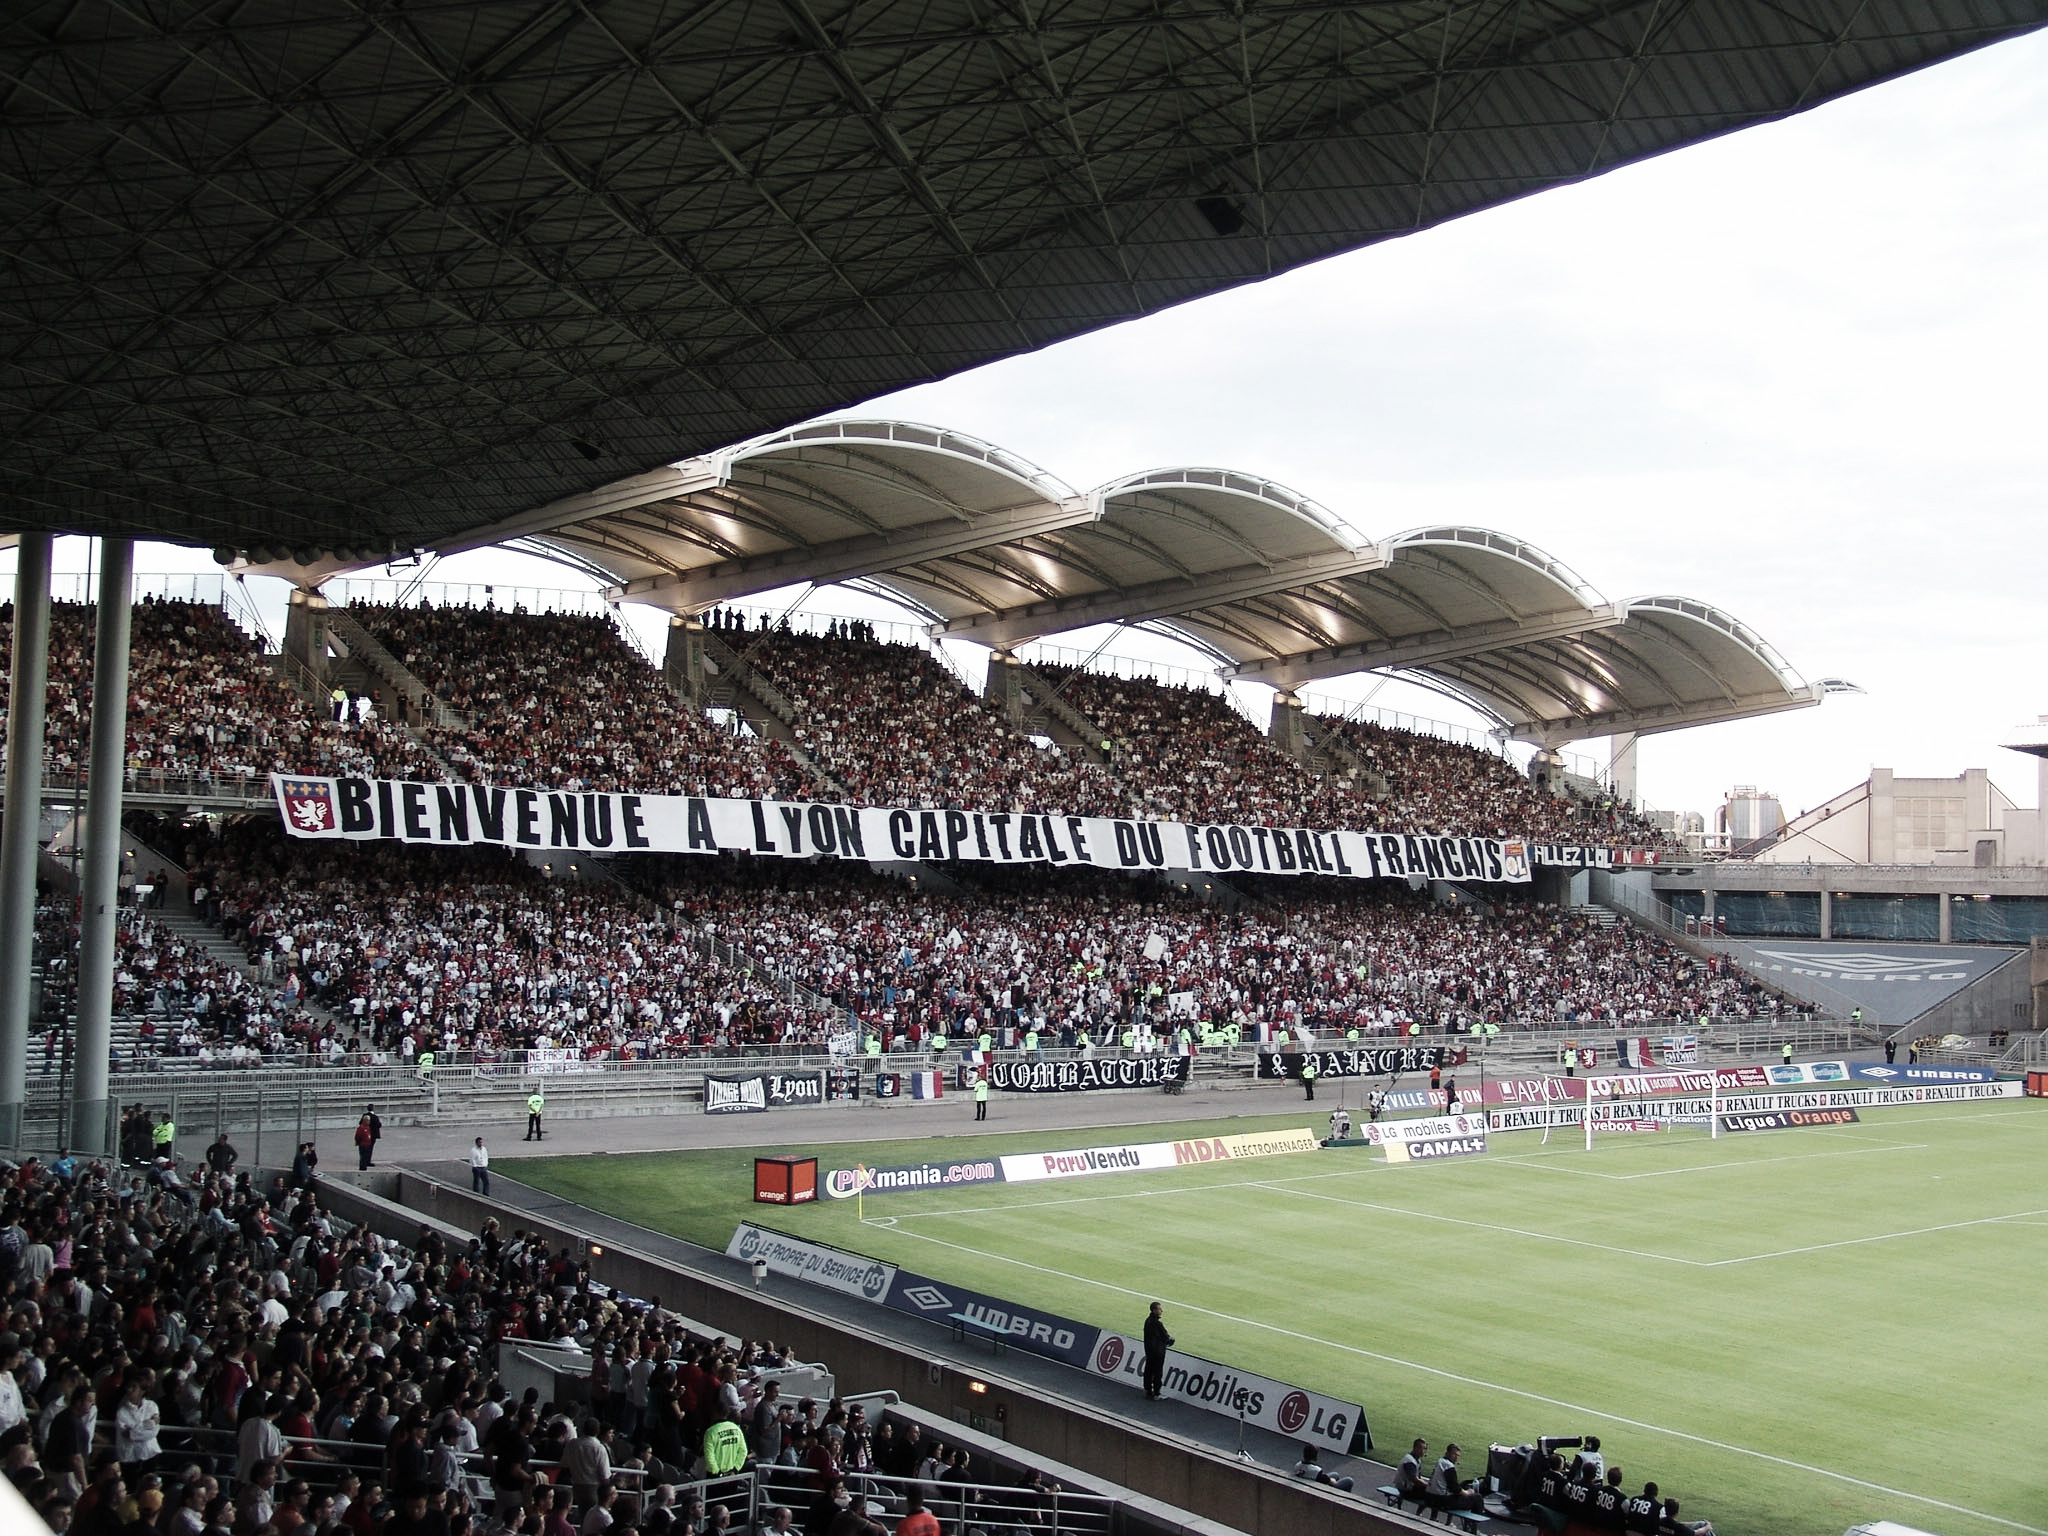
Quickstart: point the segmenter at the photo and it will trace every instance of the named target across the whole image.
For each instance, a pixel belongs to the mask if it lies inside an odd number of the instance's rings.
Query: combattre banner
[[[1526,884],[1534,866],[1609,867],[1640,860],[1632,850],[1543,844],[1512,838],[1133,820],[1075,815],[916,809],[609,792],[580,792],[379,779],[273,775],[273,788],[288,834],[304,839],[391,840],[439,846],[490,845],[561,852],[746,853],[765,857],[902,862],[970,861],[979,863],[1373,878],[1423,878]]]

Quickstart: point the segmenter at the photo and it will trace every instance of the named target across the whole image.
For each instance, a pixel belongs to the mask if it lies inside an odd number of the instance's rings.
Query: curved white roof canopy
[[[797,583],[844,583],[885,596],[927,617],[933,634],[1002,648],[1103,623],[1137,624],[1181,639],[1216,659],[1222,674],[1291,690],[1313,681],[1370,671],[1400,675],[1470,704],[1514,737],[1550,747],[1589,736],[1660,731],[1816,704],[1827,686],[1808,685],[1749,628],[1709,604],[1672,596],[1611,603],[1563,561],[1529,542],[1489,528],[1440,524],[1374,540],[1325,506],[1261,476],[1216,468],[1170,467],[1127,476],[1084,495],[1030,461],[968,435],[914,423],[849,419],[807,425],[615,484],[479,531],[440,552],[514,541],[610,580],[609,595],[691,616],[722,603]]]
[[[1648,596],[1621,603],[1622,622],[1572,636],[1514,642],[1486,652],[1440,661],[1425,670],[1485,705],[1515,738],[1550,747],[1593,736],[1653,733],[1817,705],[1830,689],[1826,684],[1808,684],[1756,632],[1713,605],[1678,596]]]

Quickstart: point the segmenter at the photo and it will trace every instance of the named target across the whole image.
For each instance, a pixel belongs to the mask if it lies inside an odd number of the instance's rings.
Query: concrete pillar
[[[671,619],[664,659],[664,677],[672,692],[692,702],[701,702],[705,694],[704,627],[699,617],[677,615]]]
[[[1638,736],[1632,732],[1610,737],[1610,776],[1615,794],[1622,801],[1634,806],[1637,799],[1638,764]]]
[[[1833,936],[1832,929],[1833,925],[1832,892],[1823,887],[1819,894],[1819,920],[1820,930],[1819,937],[1823,940],[1830,940]]]
[[[1716,908],[1716,891],[1714,887],[1710,886],[1703,891],[1703,920],[1705,925],[1711,927],[1714,923],[1717,915]]]
[[[1952,942],[1952,923],[1951,894],[1945,891],[1938,893],[1938,942],[1945,944]]]
[[[133,540],[104,539],[97,612],[82,894],[81,934],[70,1146],[96,1156],[114,1149],[108,1114],[108,1081],[119,870],[122,852],[121,821],[129,667]]]
[[[1299,696],[1283,688],[1275,693],[1269,721],[1269,738],[1276,747],[1292,756],[1299,757],[1305,755],[1306,747],[1303,703]]]
[[[1877,768],[1872,770],[1868,788],[1868,834],[1867,857],[1869,863],[1884,864],[1898,862],[1895,821],[1894,771],[1888,768]]]
[[[34,1002],[31,985],[38,834],[40,826],[53,538],[49,533],[30,533],[19,537],[11,666],[4,825],[0,827],[0,1147],[20,1147],[28,1037]]]
[[[329,677],[325,624],[328,601],[320,592],[296,587],[290,594],[282,647],[283,652],[305,667],[315,678],[325,684]]]
[[[984,691],[984,702],[1003,717],[1014,722],[1022,718],[1023,700],[1021,670],[1013,653],[996,648],[990,652]]]

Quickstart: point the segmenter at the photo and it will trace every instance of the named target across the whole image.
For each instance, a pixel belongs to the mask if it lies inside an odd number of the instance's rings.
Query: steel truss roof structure
[[[1788,113],[2043,24],[2048,0],[1261,0],[1225,6],[1200,0],[709,0],[15,0],[0,11],[0,241],[6,338],[0,345],[0,531],[43,528],[167,538],[330,567],[503,524],[736,440]],[[1131,537],[1164,513],[1132,496]]]
[[[932,633],[1001,648],[1102,623],[1143,625],[1190,643],[1217,660],[1224,674],[1293,689],[1313,680],[1370,671],[1397,672],[1462,699],[1518,738],[1550,746],[1590,736],[1654,732],[1816,704],[1826,688],[1807,684],[1755,633],[1710,605],[1670,596],[1611,603],[1556,557],[1502,532],[1462,526],[1432,527],[1374,540],[1318,503],[1263,477],[1210,468],[1165,468],[1122,478],[1085,495],[1018,456],[961,433],[907,422],[827,420],[751,442],[470,534],[462,547],[513,539],[609,579],[609,596],[692,615],[733,599],[799,583],[851,583],[924,614]]]

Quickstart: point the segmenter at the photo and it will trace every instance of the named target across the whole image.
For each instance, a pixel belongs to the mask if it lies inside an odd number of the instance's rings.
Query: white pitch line
[[[1701,1267],[1724,1267],[1822,1251],[1967,1228],[1982,1225],[2010,1222],[2031,1217],[2048,1215],[2048,1208],[1975,1219],[1917,1229],[1847,1239],[1736,1258],[1705,1262]]]
[[[1608,1422],[1742,1456],[1970,1517],[2034,1536],[2048,1536],[2048,1530],[1930,1497],[1742,1446],[1624,1416],[1345,1343],[1226,1313],[1178,1298],[1166,1297],[1175,1307],[1233,1323],[1463,1384],[1508,1395],[1569,1412],[1597,1417]],[[1141,1292],[1107,1282],[956,1243],[904,1228],[901,1233],[928,1243],[1133,1298],[1160,1299],[1158,1291]]]

